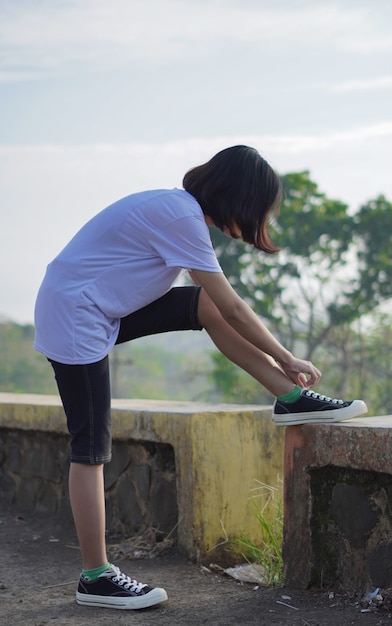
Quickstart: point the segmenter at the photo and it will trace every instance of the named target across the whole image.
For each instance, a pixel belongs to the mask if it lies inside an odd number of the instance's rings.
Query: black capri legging
[[[107,355],[104,359],[95,363],[82,365],[67,365],[50,360],[55,373],[56,381],[67,419],[67,423],[71,438],[71,462],[87,464],[101,464],[111,461],[111,403],[109,365],[109,360]],[[198,304],[201,287],[177,287],[172,289],[163,296],[145,307],[121,319],[119,334],[116,343],[118,344],[147,335],[180,330],[201,330],[202,328],[198,319]]]

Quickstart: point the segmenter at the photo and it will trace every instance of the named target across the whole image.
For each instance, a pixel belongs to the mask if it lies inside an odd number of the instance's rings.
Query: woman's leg
[[[79,541],[84,569],[94,569],[107,563],[105,543],[105,508],[103,466],[111,459],[111,423],[109,366],[108,357],[98,362],[87,365],[68,365],[52,362],[56,380],[67,418],[67,423],[71,438],[71,461],[69,477],[69,489],[72,512]]]
[[[203,289],[196,287],[178,287],[172,289],[161,298],[140,310],[122,319],[117,343],[122,343],[146,335],[164,332],[189,329],[200,330],[204,327],[217,347],[226,357],[251,375],[275,396],[282,395],[290,392],[294,386],[271,357],[262,352],[244,339],[224,320],[216,307]]]
[[[85,606],[106,607],[121,609],[133,609],[146,608],[167,600],[167,592],[161,588],[154,588],[139,582],[122,573],[119,568],[108,564],[105,541],[105,504],[103,466],[111,457],[111,430],[109,369],[108,358],[106,357],[99,362],[85,365],[66,365],[51,361],[67,418],[67,423],[71,438],[71,464],[69,478],[69,489],[72,511],[81,551],[83,564],[83,571],[79,580],[76,595],[77,603]]]
[[[219,311],[204,290],[201,290],[198,308],[198,317],[201,324],[205,329],[218,349],[230,360],[247,372],[276,397],[290,392],[294,386],[272,358],[251,344],[235,331],[222,317]]]
[[[102,566],[107,562],[107,557],[105,541],[105,509],[103,465],[89,465],[71,462],[69,478],[69,491],[73,516],[82,556],[83,569],[89,570]]]

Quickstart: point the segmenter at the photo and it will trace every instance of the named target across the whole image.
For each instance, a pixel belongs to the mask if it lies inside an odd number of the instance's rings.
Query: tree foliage
[[[352,390],[352,380],[359,371],[364,385],[363,365],[369,345],[362,340],[363,352],[359,355],[355,348],[358,344],[358,335],[352,327],[382,304],[391,312],[390,301],[392,297],[392,265],[390,260],[392,245],[392,205],[382,196],[363,205],[355,215],[351,214],[348,206],[340,201],[328,198],[310,178],[308,171],[283,175],[284,201],[278,219],[271,224],[272,239],[281,248],[277,255],[268,256],[237,241],[230,240],[215,230],[212,236],[223,269],[235,289],[267,323],[271,330],[287,348],[306,359],[328,360],[328,350],[332,345],[336,360],[334,367],[336,376],[335,387],[343,392]],[[365,325],[369,326],[369,316]]]
[[[358,298],[361,302],[361,310],[370,311],[382,301],[392,298],[392,264],[391,260],[392,250],[392,205],[383,195],[362,206],[353,220],[354,238],[356,243],[359,269],[359,283]]]
[[[33,350],[34,327],[30,325],[21,325],[11,322],[0,324],[0,350],[2,357],[0,363],[0,391],[7,391],[17,393],[41,393],[56,394],[57,390],[53,375],[52,370],[45,357]]]
[[[390,261],[390,253],[392,242],[392,206],[383,196],[363,206],[355,216],[350,216],[347,205],[339,201],[328,199],[310,179],[308,171],[284,176],[285,199],[278,221],[272,228],[275,242],[282,248],[277,255],[267,256],[237,241],[232,241],[226,246],[224,236],[215,230],[213,237],[223,269],[238,292],[249,302],[256,312],[270,321],[276,331],[288,333],[284,327],[294,323],[293,333],[297,335],[301,325],[307,327],[308,357],[312,353],[318,339],[323,338],[334,325],[349,322],[370,311],[379,303],[392,297],[392,265]]]
[[[221,236],[215,233],[214,238],[217,243],[223,268],[233,285],[259,315],[268,320],[271,330],[276,333],[290,350],[298,350],[299,342],[305,358],[311,359],[315,351],[334,325],[355,317],[357,312],[351,307],[350,295],[347,290],[347,283],[356,278],[349,264],[353,241],[353,224],[346,204],[327,198],[310,179],[308,171],[283,176],[285,199],[277,222],[272,225],[273,240],[282,248],[277,255],[267,256],[254,249],[234,241],[226,248]]]
[[[183,349],[180,341],[177,350],[172,350],[173,338],[161,336],[160,345],[146,347],[141,340],[118,346],[111,352],[110,359],[113,397],[133,397],[149,399],[198,400],[220,399],[221,395],[216,396],[216,388],[211,390],[207,374],[211,368],[211,355],[199,346],[194,351]],[[0,364],[0,391],[18,393],[58,394],[52,368],[45,357],[33,350],[34,329],[33,325],[22,325],[12,322],[0,323],[0,346],[2,357]],[[193,340],[189,335],[189,343]],[[171,345],[166,348],[165,343]]]

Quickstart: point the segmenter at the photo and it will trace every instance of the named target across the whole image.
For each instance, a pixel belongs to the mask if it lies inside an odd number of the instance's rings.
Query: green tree
[[[211,355],[213,367],[210,373],[209,378],[213,385],[213,390],[210,391],[208,401],[217,401],[241,404],[271,404],[273,400],[272,395],[266,390],[261,385],[242,370],[237,367],[222,354],[218,351],[212,351]]]
[[[372,328],[365,332],[362,338],[363,346],[361,353],[362,357],[362,391],[367,400],[373,414],[380,415],[392,415],[392,387],[391,366],[392,344],[392,315],[381,314],[377,324]]]
[[[390,261],[392,239],[392,205],[382,196],[366,204],[353,216],[343,202],[327,198],[310,178],[308,171],[283,176],[285,198],[278,221],[272,224],[273,239],[282,248],[277,255],[266,255],[237,241],[229,240],[220,233],[213,231],[212,236],[223,269],[236,290],[266,322],[269,327],[290,350],[305,358],[314,360],[326,371],[325,382],[328,388],[334,389],[349,397],[377,388],[372,375],[374,368],[370,357],[380,331],[388,327],[385,318],[380,328],[365,316],[374,311],[383,303],[388,305],[392,294],[392,265]],[[387,410],[388,402],[380,390],[374,397],[374,410],[377,404]],[[378,370],[389,372],[387,361],[381,360]],[[367,327],[366,336],[355,328]]]
[[[327,389],[333,389],[336,395],[350,397],[360,397],[366,400],[371,415],[392,415],[392,380],[390,374],[390,367],[392,351],[392,316],[378,311],[373,315],[371,320],[362,317],[350,324],[343,324],[334,327],[323,347],[320,356],[319,363],[323,372],[323,386]]]
[[[287,347],[308,359],[312,359],[315,351],[331,330],[337,319],[346,320],[349,299],[343,287],[347,280],[347,260],[350,254],[353,235],[352,219],[349,214],[347,205],[339,201],[328,199],[310,178],[308,171],[283,176],[285,198],[278,221],[272,225],[273,239],[281,249],[277,255],[267,255],[233,241],[225,250],[223,240],[218,241],[218,251],[223,268],[233,285],[259,315],[268,320],[268,325]],[[229,257],[236,255],[236,263]]]
[[[56,394],[57,390],[52,369],[45,357],[33,350],[34,327],[30,325],[21,325],[11,322],[0,323],[0,351],[2,356],[0,364],[0,391],[20,393],[43,393]]]
[[[363,312],[370,311],[381,302],[392,298],[392,264],[391,260],[392,242],[392,203],[388,202],[384,196],[380,196],[362,206],[354,218],[354,232],[358,258],[359,272],[359,290],[357,298]]]

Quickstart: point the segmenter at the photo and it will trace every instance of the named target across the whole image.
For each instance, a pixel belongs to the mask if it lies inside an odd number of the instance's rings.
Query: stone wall
[[[271,419],[271,407],[143,400],[114,400],[112,408],[113,461],[105,467],[105,479],[108,529],[132,535],[152,526],[164,533],[176,532],[178,549],[194,560],[211,562],[214,558],[230,562],[231,557],[226,538],[245,534],[250,540],[257,541],[260,537],[259,521],[249,505],[249,500],[258,484],[276,485],[283,474],[283,455],[284,429],[275,427]],[[68,497],[68,438],[63,410],[58,397],[0,393],[0,490],[5,502],[14,502],[24,507],[70,516]]]
[[[372,587],[392,588],[392,475],[384,473],[328,466],[309,470],[312,496],[312,512],[311,523],[313,558],[310,585],[333,587],[339,586],[360,589],[368,585]]]
[[[105,481],[107,526],[109,530],[131,534],[137,534],[149,528],[153,528],[165,535],[177,536],[175,531],[178,520],[178,515],[175,462],[174,451],[171,445],[145,442],[113,442],[113,461],[105,467]]]
[[[46,434],[40,432],[18,431],[7,429],[0,429],[0,489],[2,505],[14,504],[24,511],[28,510],[46,513],[52,515],[57,513],[69,515],[69,502],[67,493],[68,459],[68,438],[64,435],[54,433]]]
[[[178,518],[174,451],[171,445],[146,442],[123,442],[115,441],[113,445],[113,461],[105,467],[105,487],[107,522],[107,529],[112,532],[120,532],[134,535],[152,527],[165,534],[175,529]],[[54,433],[0,429],[0,489],[2,505],[12,504],[24,511],[33,511],[70,518],[71,514],[68,494],[69,448],[68,436]]]

